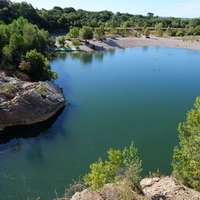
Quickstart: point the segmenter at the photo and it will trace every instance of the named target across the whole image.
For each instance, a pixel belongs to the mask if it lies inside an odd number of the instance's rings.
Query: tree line
[[[55,45],[55,40],[53,37],[49,38],[49,32],[58,29],[68,31],[67,38],[72,40],[73,45],[77,47],[80,45],[79,38],[86,40],[94,38],[100,39],[107,34],[117,34],[123,36],[139,36],[141,31],[148,38],[151,29],[156,31],[157,36],[163,36],[163,29],[170,36],[200,35],[200,18],[187,19],[175,18],[173,17],[163,18],[156,16],[152,13],[147,13],[147,16],[124,13],[113,13],[110,11],[91,12],[80,9],[76,10],[71,7],[62,8],[57,6],[49,10],[33,8],[33,6],[25,2],[17,3],[7,0],[0,0],[0,69],[6,71],[11,74],[16,73],[15,76],[25,80],[46,80],[55,79],[58,75],[50,70],[49,55],[46,51],[47,45]],[[58,41],[62,47],[66,44],[66,37],[61,37]]]
[[[152,13],[147,13],[147,16],[139,15],[135,15],[127,13],[119,13],[121,12],[114,13],[106,10],[97,12],[93,12],[80,9],[76,10],[71,7],[67,7],[63,8],[56,6],[49,10],[43,9],[35,9],[32,5],[25,2],[18,3],[12,2],[8,0],[0,0],[0,23],[10,24],[14,19],[18,19],[21,15],[31,23],[38,25],[39,28],[43,28],[46,30],[52,31],[56,29],[64,29],[69,32],[70,27],[76,27],[80,29],[84,26],[87,26],[92,28],[101,27],[103,26],[105,29],[128,28],[144,28],[165,29],[170,28],[174,31],[169,31],[167,32],[173,36],[179,36],[183,34],[186,35],[200,35],[200,18],[184,19],[172,17],[160,17],[156,16]],[[177,34],[177,33],[180,28],[182,32]]]

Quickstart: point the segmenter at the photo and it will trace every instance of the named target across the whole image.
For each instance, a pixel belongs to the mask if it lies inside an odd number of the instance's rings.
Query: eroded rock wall
[[[46,120],[52,116],[61,108],[66,104],[64,95],[63,94],[62,89],[51,81],[39,82],[28,82],[22,81],[18,79],[10,77],[0,77],[0,130],[3,130],[6,126],[21,125],[27,125],[35,123]]]

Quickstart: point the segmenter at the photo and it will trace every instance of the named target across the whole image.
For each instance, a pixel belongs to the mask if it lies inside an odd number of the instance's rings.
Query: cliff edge
[[[143,190],[144,195],[140,195],[136,194],[133,190],[131,193],[133,193],[128,195],[128,194],[126,190],[128,186],[126,187],[125,185],[109,184],[105,185],[101,192],[93,191],[89,189],[86,189],[81,192],[77,192],[72,196],[71,200],[94,200],[92,199],[99,200],[121,200],[125,199],[140,200],[199,200],[200,198],[200,192],[198,192],[183,185],[176,182],[175,180],[168,176],[165,177],[159,178],[145,178],[141,180],[140,184]],[[59,200],[64,200],[64,197]]]
[[[3,129],[8,126],[19,125],[27,125],[39,122],[46,120],[52,116],[61,108],[66,105],[65,98],[63,94],[62,89],[51,81],[47,81],[31,82],[22,81],[18,79],[10,77],[2,76],[0,79],[0,130],[4,130]]]

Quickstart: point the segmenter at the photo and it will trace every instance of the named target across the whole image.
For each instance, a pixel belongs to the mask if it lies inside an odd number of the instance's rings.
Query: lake
[[[34,200],[39,197],[43,200],[50,200],[56,198],[56,192],[60,198],[64,193],[65,187],[74,180],[89,172],[89,164],[93,163],[100,157],[107,159],[107,150],[110,148],[122,150],[125,146],[129,147],[132,140],[138,149],[142,163],[142,176],[147,175],[148,171],[159,171],[164,174],[169,174],[173,171],[171,166],[173,149],[179,142],[177,129],[178,123],[186,120],[186,112],[192,108],[196,98],[200,93],[200,51],[165,47],[138,47],[127,49],[118,49],[114,51],[97,52],[93,53],[70,54],[60,53],[51,63],[52,70],[57,71],[59,78],[54,82],[62,86],[68,105],[55,116],[46,122],[30,126],[21,126],[9,128],[0,133],[0,200],[27,200],[27,196]]]

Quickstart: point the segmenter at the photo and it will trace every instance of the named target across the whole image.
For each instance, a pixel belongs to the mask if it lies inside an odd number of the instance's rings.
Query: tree
[[[72,40],[72,44],[76,47],[79,47],[80,45],[80,41],[76,39]]]
[[[109,161],[105,161],[104,163],[100,157],[97,162],[90,165],[91,173],[86,174],[83,178],[85,183],[91,187],[91,189],[95,190],[100,188],[104,186],[107,183],[112,183],[116,181],[115,178],[115,176],[119,167],[122,162],[121,157],[121,152],[118,150],[109,149],[111,150],[107,151],[108,155]]]
[[[155,25],[155,29],[156,31],[162,28],[163,26],[164,25],[160,22],[161,23],[156,23]]]
[[[138,151],[133,142],[132,142],[130,147],[129,149],[125,147],[123,151],[111,149],[107,151],[109,160],[104,162],[103,162],[101,158],[99,158],[97,162],[90,165],[91,172],[87,174],[83,177],[85,184],[90,186],[90,188],[95,190],[98,189],[102,188],[106,183],[114,183],[119,180],[123,181],[130,187],[136,191],[140,191],[139,182],[140,178],[139,174],[141,171],[141,161],[139,158]]]
[[[150,30],[147,28],[145,28],[144,33],[145,37],[148,38],[150,34]]]
[[[65,45],[65,38],[66,37],[62,36],[58,38],[58,41],[59,45],[64,47]]]
[[[68,34],[66,35],[70,38],[78,38],[79,36],[79,28],[75,27],[71,28],[70,29],[70,30]]]
[[[180,29],[176,32],[176,36],[180,36],[180,37],[184,36],[184,30],[182,29]]]
[[[29,66],[28,76],[29,74],[31,78],[35,80],[48,80],[55,79],[57,78],[57,74],[56,72],[52,72],[50,68],[50,64],[46,57],[40,53],[38,52],[34,49],[26,53],[25,59],[26,63],[29,63],[30,67]]]
[[[102,38],[104,34],[104,27],[102,26],[100,27],[98,27],[94,29],[94,36],[98,39]]]
[[[82,39],[87,40],[94,38],[93,37],[93,31],[91,27],[85,26],[80,30],[80,35]]]
[[[196,101],[194,105],[195,109],[191,109],[187,114],[186,122],[182,123],[179,123],[178,127],[180,143],[179,144],[180,146],[174,148],[173,160],[172,164],[173,168],[173,172],[177,177],[183,181],[183,183],[195,189],[196,190],[200,191],[200,157],[200,96],[196,98]]]
[[[133,141],[130,146],[129,149],[125,147],[122,153],[123,161],[123,170],[119,177],[124,181],[127,186],[128,184],[130,188],[138,193],[142,193],[142,189],[139,183],[140,179],[141,179],[140,174],[140,173],[142,170],[141,165],[142,167],[142,162],[139,157],[138,150],[135,146]]]
[[[176,29],[168,27],[166,31],[166,33],[170,36],[175,36],[177,31],[176,30]]]
[[[155,13],[148,12],[147,15],[149,18],[153,18],[154,14]]]
[[[156,34],[158,37],[162,37],[163,35],[163,31],[161,29],[157,29],[159,30],[156,30]]]

